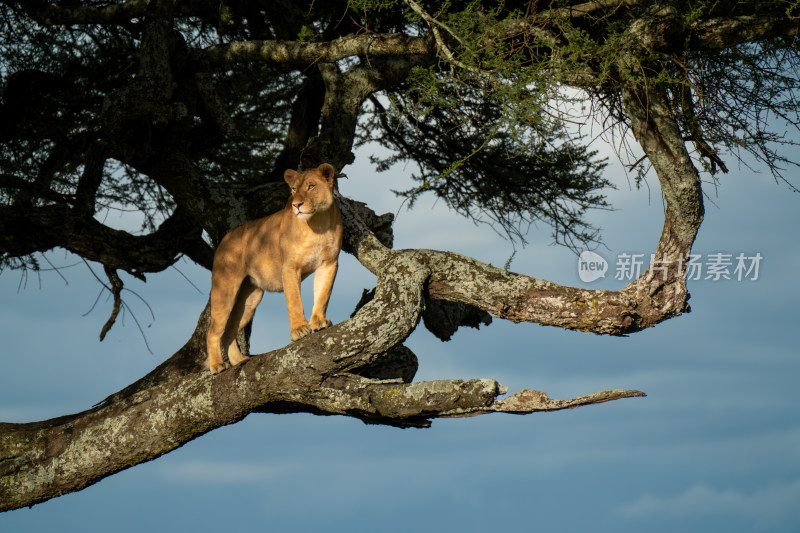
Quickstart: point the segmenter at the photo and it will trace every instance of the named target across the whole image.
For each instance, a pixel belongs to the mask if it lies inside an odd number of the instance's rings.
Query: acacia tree
[[[569,287],[491,266],[454,253],[425,250],[392,250],[391,215],[377,215],[357,200],[338,196],[345,226],[345,249],[378,278],[376,287],[346,321],[214,376],[201,370],[209,317],[204,310],[184,347],[143,378],[84,412],[40,422],[0,425],[0,510],[15,509],[83,488],[119,470],[159,456],[219,426],[236,422],[251,412],[341,414],[376,424],[424,427],[435,417],[460,417],[492,412],[535,413],[643,394],[639,391],[606,391],[568,400],[551,400],[542,391],[526,390],[501,398],[508,390],[492,379],[413,382],[417,357],[401,344],[420,322],[445,341],[461,326],[489,323],[491,316],[601,334],[628,335],[689,311],[684,265],[703,218],[702,176],[727,171],[725,159],[749,153],[767,163],[781,180],[783,135],[768,129],[768,118],[797,124],[797,3],[784,1],[623,0],[516,2],[428,2],[420,0],[271,1],[151,0],[59,2],[2,1],[0,139],[0,265],[5,269],[37,269],[40,255],[58,246],[103,265],[116,306],[102,334],[112,326],[121,302],[122,271],[139,278],[162,271],[184,256],[209,269],[215,245],[231,227],[281,208],[288,194],[280,180],[286,168],[308,168],[328,161],[341,173],[353,160],[354,145],[380,142],[391,155],[376,162],[380,170],[400,160],[416,162],[415,188],[399,193],[411,200],[432,193],[459,212],[520,240],[533,220],[551,225],[554,241],[577,248],[598,238],[584,218],[588,209],[605,207],[603,163],[569,131],[565,109],[578,98],[590,106],[590,115],[638,144],[646,155],[631,167],[657,175],[666,207],[664,224],[651,264],[639,278],[617,292]],[[144,215],[141,233],[108,228],[99,215],[112,208],[136,209]]]

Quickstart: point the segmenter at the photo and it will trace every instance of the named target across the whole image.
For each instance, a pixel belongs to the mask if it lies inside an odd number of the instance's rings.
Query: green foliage
[[[552,3],[548,14],[529,19],[530,4],[470,2],[417,3],[425,13],[415,10],[410,18],[437,35],[439,64],[412,72],[401,90],[389,92],[388,106],[375,102],[381,142],[395,153],[379,162],[382,170],[403,159],[418,163],[417,187],[397,193],[413,201],[429,191],[466,217],[494,224],[513,238],[523,239],[528,222],[545,221],[553,226],[555,241],[580,246],[598,236],[582,219],[588,209],[608,207],[599,191],[609,184],[599,176],[604,163],[597,161],[562,124],[566,109],[575,109],[576,96],[567,97],[562,85],[580,86],[593,109],[604,111],[613,126],[625,130],[628,118],[619,95],[622,85],[661,87],[667,92],[683,137],[692,144],[699,167],[712,176],[728,170],[723,157],[755,157],[796,190],[784,175],[786,167],[798,164],[783,155],[786,144],[794,144],[780,126],[798,126],[798,39],[767,39],[760,42],[700,52],[676,47],[647,49],[631,34],[631,19],[646,12],[638,5],[599,10],[586,17],[571,18],[557,9],[570,3]],[[742,2],[738,0],[703,0],[679,3],[675,12],[688,25],[715,17],[790,13],[797,1]],[[637,183],[643,178],[648,167],[636,165]],[[652,14],[670,14],[653,3]]]
[[[4,22],[0,29],[0,96],[0,164],[3,170],[0,205],[10,205],[26,194],[37,205],[72,201],[89,145],[103,138],[100,120],[104,97],[122,89],[133,79],[138,67],[138,32],[100,26],[90,26],[77,33],[60,27],[42,28],[5,7]],[[210,124],[199,122],[189,130],[185,143],[191,143],[199,167],[211,182],[261,183],[271,167],[282,145],[287,114],[301,81],[296,76],[263,64],[238,65],[213,77],[214,90],[229,109],[241,138],[233,141],[223,138]],[[99,206],[138,211],[144,215],[144,227],[150,229],[175,207],[167,194],[153,181],[130,166],[114,163],[112,158],[106,167],[104,180],[98,195]],[[181,29],[188,41],[209,42],[208,28],[199,25],[184,25]],[[200,103],[188,102],[196,108]]]
[[[387,10],[402,5],[402,0],[349,0],[348,5],[349,9],[357,13],[380,11]]]
[[[543,38],[530,40],[508,38],[512,21],[519,19],[519,12],[499,6],[489,9],[481,2],[472,1],[455,11],[446,11],[452,4],[442,3],[434,16],[443,20],[441,28],[458,52],[458,60],[412,70],[401,90],[389,92],[388,106],[374,99],[375,114],[370,131],[394,154],[377,162],[382,170],[402,160],[415,162],[420,170],[412,175],[419,186],[396,193],[408,199],[410,207],[421,194],[431,192],[457,212],[474,221],[489,223],[512,239],[524,242],[530,224],[542,222],[552,227],[555,242],[578,248],[597,239],[600,234],[583,219],[589,209],[609,207],[600,191],[611,184],[600,176],[605,163],[579,144],[581,140],[569,135],[557,106],[574,105],[548,67],[550,60],[535,53]]]
[[[103,93],[122,87],[133,75],[132,40],[126,32],[110,32],[92,28],[79,36],[62,29],[51,28],[32,31],[27,22],[5,8],[0,44],[0,158],[1,178],[0,205],[20,202],[41,205],[70,201],[75,192],[77,178],[83,170],[83,159],[89,146],[98,136],[97,127],[90,122],[102,109]]]
[[[303,25],[298,35],[297,40],[301,42],[313,42],[317,41],[321,38],[318,33],[307,25]]]
[[[418,71],[413,79],[415,83],[405,92],[391,95],[390,106],[386,107],[376,99],[372,130],[385,132],[377,139],[394,154],[377,162],[382,170],[400,161],[414,161],[420,169],[411,175],[419,186],[397,193],[409,200],[410,207],[422,193],[431,192],[457,212],[474,221],[490,223],[512,238],[523,242],[530,223],[543,222],[553,227],[554,241],[577,248],[598,238],[597,230],[584,222],[584,216],[589,209],[609,207],[599,191],[611,184],[601,176],[604,162],[597,160],[595,154],[568,137],[561,123],[546,113],[536,95],[517,101],[510,100],[507,93],[499,91],[492,99],[468,87]]]

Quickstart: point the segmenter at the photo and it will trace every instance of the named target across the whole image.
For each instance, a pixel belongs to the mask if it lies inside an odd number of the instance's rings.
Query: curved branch
[[[359,221],[346,201],[340,202],[345,229],[345,250],[354,254],[365,267],[378,275],[401,259],[415,261],[429,271],[426,281],[428,294],[432,298],[463,303],[515,322],[525,321],[600,334],[623,335],[644,329],[689,311],[685,274],[687,261],[704,213],[700,178],[682,139],[662,88],[631,85],[623,90],[623,100],[631,120],[633,134],[643,148],[657,173],[667,206],[664,226],[654,254],[654,261],[640,277],[619,291],[594,290],[565,286],[533,277],[509,272],[454,253],[425,250],[388,251]]]

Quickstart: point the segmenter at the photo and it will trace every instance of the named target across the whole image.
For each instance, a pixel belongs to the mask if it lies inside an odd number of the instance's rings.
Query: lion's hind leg
[[[230,340],[226,338],[232,313],[235,309],[241,281],[224,280],[217,277],[212,274],[212,283],[209,301],[210,311],[210,323],[207,335],[207,350],[208,354],[207,365],[210,371],[215,374],[220,372],[230,365],[223,360],[222,349],[230,344]]]
[[[242,284],[237,294],[235,304],[232,310],[228,321],[223,339],[223,345],[227,346],[228,359],[232,365],[236,365],[250,358],[242,354],[237,342],[238,333],[252,320],[256,309],[262,298],[264,291],[258,287],[247,277]]]
[[[220,303],[214,306],[214,292],[212,289],[211,298],[211,321],[207,335],[207,365],[210,371],[215,374],[220,372],[229,366],[222,358],[222,340],[224,333],[227,320],[230,310],[225,308],[224,304]]]

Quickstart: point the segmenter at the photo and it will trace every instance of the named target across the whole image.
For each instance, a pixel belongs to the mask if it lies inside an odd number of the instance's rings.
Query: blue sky
[[[407,342],[421,360],[417,379],[496,378],[511,389],[534,388],[560,399],[612,388],[641,389],[649,396],[560,412],[524,416],[496,415],[437,421],[427,430],[367,426],[351,418],[304,415],[252,415],[237,424],[217,430],[161,458],[114,475],[85,490],[26,509],[0,514],[0,531],[140,531],[144,530],[245,531],[279,528],[328,531],[499,530],[654,532],[797,532],[800,528],[800,408],[796,395],[800,366],[796,310],[798,298],[800,197],[762,172],[733,168],[717,187],[707,183],[706,218],[694,249],[705,261],[711,253],[762,255],[758,280],[701,280],[690,283],[692,312],[627,338],[611,338],[496,320],[487,329],[459,331],[449,343],[441,343],[421,327]],[[100,289],[84,264],[22,278],[18,272],[4,272],[0,279],[0,330],[5,367],[0,376],[0,421],[32,421],[83,410],[147,372],[183,345],[207,299],[210,274],[184,261],[177,266],[200,290],[195,289],[175,269],[153,277],[146,285],[127,277],[125,282],[153,308],[155,320],[133,293],[125,297],[142,325],[154,355],[149,354],[130,314],[100,343],[96,340],[111,307],[105,298],[86,316]],[[607,247],[596,250],[610,263],[606,278],[587,284],[579,280],[575,254],[549,244],[549,227],[532,228],[527,247],[517,252],[510,269],[565,284],[617,289],[625,283],[614,279],[615,259],[622,253],[652,253],[664,218],[656,179],[638,191],[616,163],[607,169],[618,190],[609,192],[615,211],[594,213],[590,219],[601,227]],[[409,211],[401,208],[395,228],[396,247],[422,247],[457,251],[502,266],[513,250],[489,228],[468,224],[428,198]],[[407,188],[411,166],[376,175],[368,163],[369,147],[364,147],[340,184],[343,194],[369,203],[377,212],[398,211],[401,203],[388,190]],[[373,287],[374,277],[349,256],[343,256],[329,314],[335,323],[347,318],[364,288]],[[281,295],[267,295],[254,320],[254,351],[267,351],[288,343],[288,324]],[[47,256],[56,265],[71,265],[76,259],[57,251]]]

